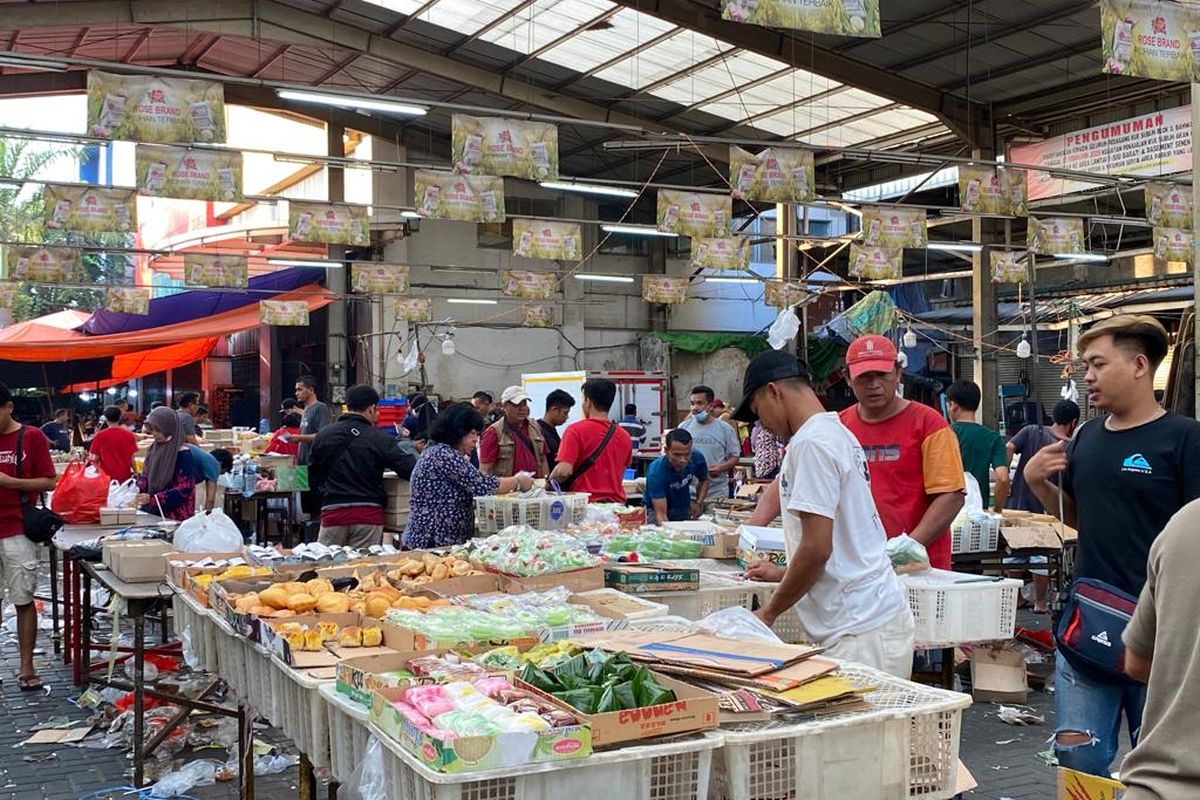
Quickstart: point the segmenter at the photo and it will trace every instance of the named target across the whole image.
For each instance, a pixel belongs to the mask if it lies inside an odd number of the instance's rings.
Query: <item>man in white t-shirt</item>
[[[787,569],[761,562],[749,566],[747,578],[781,584],[757,615],[769,626],[781,614],[794,606],[808,635],[835,658],[863,663],[907,680],[911,672],[915,626],[906,596],[885,551],[886,536],[870,491],[868,468],[862,448],[835,413],[826,413],[812,388],[807,367],[792,354],[770,350],[752,360],[744,376],[743,399],[733,418],[750,424],[757,419],[776,437],[788,442],[778,487],[788,559]]]

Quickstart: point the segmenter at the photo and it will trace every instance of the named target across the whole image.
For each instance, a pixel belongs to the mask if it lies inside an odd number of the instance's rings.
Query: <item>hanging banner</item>
[[[19,285],[16,283],[0,281],[0,310],[11,310],[15,300],[19,292]]]
[[[732,198],[727,195],[693,193],[664,189],[657,192],[657,230],[697,238],[709,238],[729,236],[732,217]]]
[[[893,206],[863,206],[862,214],[863,245],[888,249],[905,248],[923,248],[927,246],[926,214],[924,209]]]
[[[566,260],[579,261],[582,257],[580,224],[537,219],[514,219],[512,222],[513,254],[522,257],[553,260]]]
[[[220,288],[246,288],[248,284],[248,262],[245,256],[196,254],[184,253],[184,278],[186,286],[195,287]]]
[[[692,267],[722,270],[748,270],[750,258],[750,238],[743,236],[720,238],[705,238],[693,240]]]
[[[136,191],[129,189],[66,186],[47,184],[44,188],[44,227],[49,230],[58,230],[89,234],[134,232],[136,225]]]
[[[456,114],[452,116],[452,159],[456,173],[516,177],[534,181],[558,180],[558,132],[556,124]]]
[[[116,313],[120,313],[144,316],[149,314],[150,310],[151,290],[146,288],[126,287],[112,287],[107,290],[105,305],[106,310]]]
[[[1076,254],[1085,253],[1085,240],[1083,218],[1056,218],[1038,219],[1030,217],[1027,223],[1027,248],[1034,253],[1043,255]]]
[[[730,182],[734,198],[756,202],[779,203],[810,202],[816,198],[814,156],[811,151],[793,148],[768,148],[755,155],[737,146],[730,145]]]
[[[1100,0],[1103,65],[1102,72],[1167,81],[1190,82],[1200,80],[1200,70],[1196,67],[1200,59],[1200,7],[1190,3],[1160,2],[1153,0]]]
[[[432,320],[431,298],[400,298],[395,301],[394,310],[397,319],[412,322],[428,322]]]
[[[368,262],[351,262],[351,292],[376,295],[393,294],[403,294],[408,292],[410,267],[403,265],[393,265]]]
[[[243,200],[242,175],[242,154],[238,152],[138,144],[135,153],[136,184],[140,195],[172,198],[234,202]]]
[[[778,308],[788,308],[805,302],[808,298],[808,293],[802,285],[797,283],[789,283],[781,281],[769,281],[764,284],[764,304]]]
[[[688,298],[690,282],[688,278],[642,275],[642,289],[643,299],[648,302],[666,304],[676,304],[685,302]]]
[[[721,0],[722,19],[741,23],[850,37],[877,38],[881,36],[879,0]]]
[[[414,194],[417,204],[417,211],[422,217],[473,222],[503,222],[505,218],[504,182],[502,178],[483,175],[461,175],[450,171],[416,170],[414,180]]]
[[[993,283],[1027,283],[1027,272],[1026,265],[1017,260],[1025,254],[1017,251],[1003,251],[991,250],[990,255],[990,265]]]
[[[890,248],[866,246],[853,243],[850,245],[849,262],[849,275],[867,280],[894,280],[902,277],[903,259],[903,250],[899,248]]]
[[[366,206],[337,203],[315,203],[289,200],[289,238],[295,242],[359,246],[370,245],[370,227]]]
[[[77,249],[62,247],[13,247],[5,247],[6,275],[10,281],[27,281],[45,283],[83,283],[84,279],[81,262],[81,252]]]
[[[1162,176],[1192,171],[1192,142],[1190,106],[1182,106],[1072,132],[1039,142],[1011,148],[1008,161],[1022,164],[1119,176]],[[1035,200],[1058,196],[1097,187],[1098,184],[1055,177],[1046,172],[1031,170],[1028,179],[1028,200]]]
[[[528,299],[548,299],[553,297],[557,286],[557,274],[548,272],[534,272],[514,270],[504,270],[501,275],[501,291],[503,295]]]
[[[260,323],[265,325],[286,326],[307,326],[309,322],[309,307],[306,301],[280,301],[264,300],[259,302],[259,313]]]
[[[553,327],[555,315],[553,306],[541,305],[527,305],[522,308],[523,316],[522,326],[533,328],[546,328]]]
[[[89,136],[149,143],[224,143],[226,139],[225,105],[223,84],[214,81],[140,76],[119,75],[90,70],[87,79],[87,124]]]
[[[1164,262],[1183,262],[1190,265],[1193,261],[1193,253],[1194,235],[1192,231],[1166,227],[1155,227],[1153,231],[1154,249],[1154,256],[1156,260]]]
[[[1189,230],[1193,229],[1193,200],[1191,187],[1167,183],[1148,183],[1145,187],[1145,203],[1147,220],[1153,227],[1174,228]]]
[[[963,211],[1004,216],[1028,216],[1027,188],[1027,175],[1026,171],[979,166],[959,166],[959,179],[960,206]]]

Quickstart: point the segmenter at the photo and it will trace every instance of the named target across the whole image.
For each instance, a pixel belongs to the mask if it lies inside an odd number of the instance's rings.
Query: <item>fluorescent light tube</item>
[[[45,60],[34,58],[24,58],[14,54],[0,55],[0,67],[4,66],[25,69],[64,72],[68,70],[68,65],[61,62]]]
[[[495,305],[499,302],[493,299],[471,298],[448,298],[446,302],[453,304],[478,305]]]
[[[339,261],[318,260],[284,259],[268,258],[267,264],[273,266],[300,267],[333,268],[339,268],[344,267],[344,263]]]
[[[705,277],[704,281],[709,283],[730,284],[748,284],[761,283],[757,279],[750,278],[724,277]]]
[[[335,107],[362,110],[370,110],[415,116],[426,115],[427,109],[413,105],[380,98],[365,98],[346,95],[279,89],[277,93],[278,98]]]
[[[599,274],[593,273],[575,273],[574,277],[579,280],[587,281],[617,283],[632,284],[635,279],[629,276]]]
[[[929,242],[927,246],[928,250],[955,252],[977,253],[981,251],[982,246],[977,244],[969,243],[933,242]]]
[[[671,232],[660,231],[651,226],[630,225],[618,224],[601,224],[603,232],[646,236],[675,237],[678,235]]]
[[[1085,253],[1057,253],[1052,255],[1052,258],[1094,262],[1105,262],[1109,261],[1109,257],[1101,254]]]
[[[400,212],[400,217],[408,219],[422,219],[421,215],[417,212],[412,210],[405,210]]]
[[[566,191],[573,191],[583,193],[606,196],[632,198],[637,197],[638,193],[631,189],[593,184],[581,183],[573,181],[547,181],[539,183],[542,188]]]

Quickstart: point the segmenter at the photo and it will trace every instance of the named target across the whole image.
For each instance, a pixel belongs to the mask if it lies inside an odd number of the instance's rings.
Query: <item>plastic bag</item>
[[[133,508],[136,504],[136,498],[138,494],[136,479],[130,478],[123,483],[119,483],[113,479],[109,484],[106,506],[110,508]]]
[[[781,309],[769,328],[767,338],[772,348],[776,350],[782,349],[785,345],[795,339],[800,329],[800,319],[792,307]]]
[[[925,546],[905,533],[888,540],[885,546],[885,551],[889,557],[894,568],[899,572],[913,572],[920,571],[930,568],[930,563]]]
[[[110,481],[109,476],[97,465],[93,463],[85,464],[78,461],[71,461],[68,465],[64,473],[57,483],[51,501],[51,509],[62,517],[68,524],[95,524],[100,522],[100,508],[107,504]]]
[[[164,775],[151,787],[149,797],[154,798],[170,798],[182,796],[194,787],[211,785],[215,783],[217,770],[223,765],[209,760],[198,760],[187,763],[178,770]]]
[[[749,610],[740,605],[728,607],[713,613],[697,622],[697,627],[707,633],[725,638],[761,641],[782,645],[782,640],[764,623]]]
[[[198,514],[182,522],[175,532],[173,542],[176,550],[184,552],[232,552],[240,549],[244,543],[242,534],[235,523],[219,508],[208,514]]]
[[[388,800],[388,790],[385,773],[382,746],[375,736],[370,736],[364,755],[358,765],[338,789],[339,800]]]

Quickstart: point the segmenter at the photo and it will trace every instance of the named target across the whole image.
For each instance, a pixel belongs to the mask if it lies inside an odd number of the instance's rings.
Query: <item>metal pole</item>
[[[1192,265],[1193,283],[1193,321],[1194,343],[1193,353],[1194,383],[1194,396],[1193,415],[1200,419],[1200,293],[1196,290],[1200,285],[1200,260],[1197,256],[1197,240],[1200,236],[1200,205],[1197,201],[1197,192],[1200,187],[1200,159],[1195,158],[1196,131],[1200,130],[1200,84],[1193,82],[1191,86],[1191,126],[1193,141],[1192,193],[1193,197],[1193,261]]]

